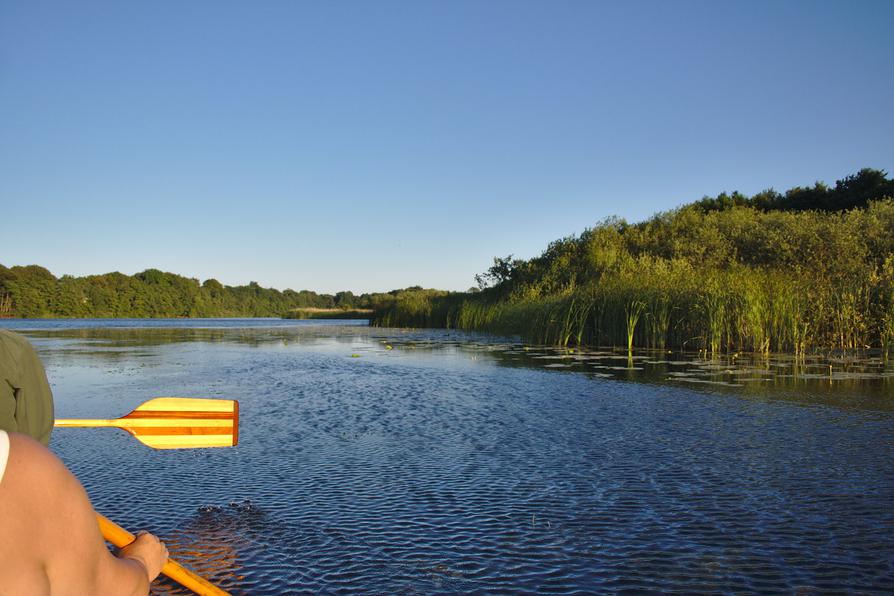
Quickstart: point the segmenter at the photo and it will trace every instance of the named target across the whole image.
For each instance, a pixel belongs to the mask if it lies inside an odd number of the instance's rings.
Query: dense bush
[[[813,189],[794,189],[782,195],[769,190],[749,198],[736,193],[698,202],[632,225],[613,217],[578,236],[555,241],[538,257],[528,260],[497,258],[489,271],[477,277],[484,291],[466,294],[426,294],[392,304],[378,321],[383,324],[439,326],[517,334],[535,342],[565,345],[606,345],[700,349],[713,353],[724,351],[785,351],[799,353],[818,348],[852,350],[879,347],[887,353],[894,348],[894,203],[890,199],[892,184],[883,172],[864,170],[828,188],[818,183]]]

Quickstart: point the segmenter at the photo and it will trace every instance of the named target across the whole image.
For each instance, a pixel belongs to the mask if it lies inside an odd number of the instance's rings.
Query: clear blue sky
[[[58,275],[139,271],[151,267],[233,285],[254,281],[273,288],[370,291],[414,285],[465,290],[496,255],[536,256],[551,240],[584,230],[610,214],[634,221],[723,190],[748,192],[835,180],[864,167],[894,170],[894,2],[721,2],[417,1],[396,2],[0,2],[0,264],[42,264]]]

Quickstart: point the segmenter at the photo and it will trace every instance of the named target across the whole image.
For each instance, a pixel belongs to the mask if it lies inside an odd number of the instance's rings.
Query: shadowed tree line
[[[227,286],[212,278],[204,281],[151,269],[129,276],[117,272],[83,277],[63,276],[58,278],[45,268],[36,265],[7,267],[0,265],[0,316],[27,318],[66,317],[103,318],[221,317],[279,317],[299,308],[342,309],[369,308],[375,301],[372,295],[355,296],[350,291],[334,294],[320,294],[307,290],[299,291],[262,288],[255,281],[243,286]]]
[[[634,225],[617,218],[609,218],[581,234],[552,242],[540,256],[527,260],[497,257],[489,270],[477,277],[481,292],[451,293],[423,290],[401,292],[376,313],[376,325],[444,327],[517,334],[535,343],[697,349],[712,353],[739,351],[803,353],[815,349],[861,350],[872,347],[894,352],[894,185],[883,171],[865,169],[828,187],[819,183],[810,188],[795,188],[783,193],[767,190],[750,197],[735,193],[709,197]]]
[[[836,182],[834,188],[818,181],[811,187],[796,187],[782,193],[769,189],[748,197],[738,192],[722,193],[716,197],[706,197],[693,204],[702,211],[715,211],[728,209],[734,206],[748,206],[764,211],[807,211],[811,210],[828,211],[839,211],[867,207],[869,202],[884,197],[894,197],[894,180],[888,180],[885,171],[866,168],[856,174],[848,176]]]

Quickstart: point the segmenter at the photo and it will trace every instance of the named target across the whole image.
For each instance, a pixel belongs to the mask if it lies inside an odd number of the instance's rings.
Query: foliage
[[[494,257],[493,261],[494,263],[487,271],[482,274],[476,274],[475,278],[479,290],[498,285],[512,279],[516,267],[523,263],[519,260],[513,260],[511,254],[504,258]]]
[[[391,327],[442,327],[453,317],[452,312],[458,305],[454,297],[466,295],[442,291],[414,287],[401,290],[396,290],[384,295],[379,295],[373,305],[374,311],[374,324]]]
[[[0,305],[5,297],[8,301],[8,315],[25,318],[59,317],[116,318],[173,317],[196,317],[281,316],[293,309],[305,307],[330,308],[335,307],[335,298],[330,295],[304,291],[265,289],[253,282],[246,286],[226,286],[212,278],[200,284],[198,280],[152,269],[129,276],[117,272],[83,277],[62,276],[58,279],[46,269],[35,265],[9,268],[0,265]]]
[[[706,199],[636,224],[612,217],[579,235],[555,241],[539,256],[529,260],[495,259],[494,266],[480,278],[487,282],[479,293],[441,294],[430,292],[392,303],[376,323],[449,327],[520,335],[537,343],[697,349],[710,353],[726,351],[787,351],[801,354],[813,349],[859,350],[876,346],[887,354],[894,351],[894,185],[883,172],[865,169],[830,188],[820,183],[809,189],[795,188],[782,195],[769,190],[749,198],[737,193]]]
[[[395,325],[412,326],[429,323],[435,318],[444,319],[445,313],[436,309],[432,311],[425,298],[446,296],[447,292],[424,290],[418,286],[386,293],[371,293],[359,295],[345,291],[332,295],[305,290],[299,291],[262,288],[256,281],[243,286],[227,286],[212,278],[203,282],[152,268],[129,277],[118,272],[84,277],[64,276],[57,278],[45,268],[33,265],[8,267],[0,265],[0,315],[25,318],[68,317],[93,318],[241,317],[334,318],[370,318],[374,309],[381,314],[390,312]]]
[[[765,211],[779,210],[798,211],[814,210],[825,211],[839,211],[866,207],[871,200],[876,200],[882,197],[894,197],[894,180],[888,180],[885,171],[865,168],[856,173],[836,182],[835,188],[831,188],[820,182],[815,183],[814,187],[795,187],[782,194],[770,189],[761,192],[751,197],[747,197],[737,192],[730,194],[722,193],[716,197],[706,197],[694,204],[698,208],[704,211],[724,210],[737,206],[749,206]]]

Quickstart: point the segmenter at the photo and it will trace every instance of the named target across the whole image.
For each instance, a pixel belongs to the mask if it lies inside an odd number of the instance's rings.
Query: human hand
[[[127,546],[120,549],[118,556],[122,558],[132,559],[140,563],[145,570],[150,583],[158,576],[167,560],[169,555],[167,547],[155,536],[145,531],[139,531],[136,540]]]

